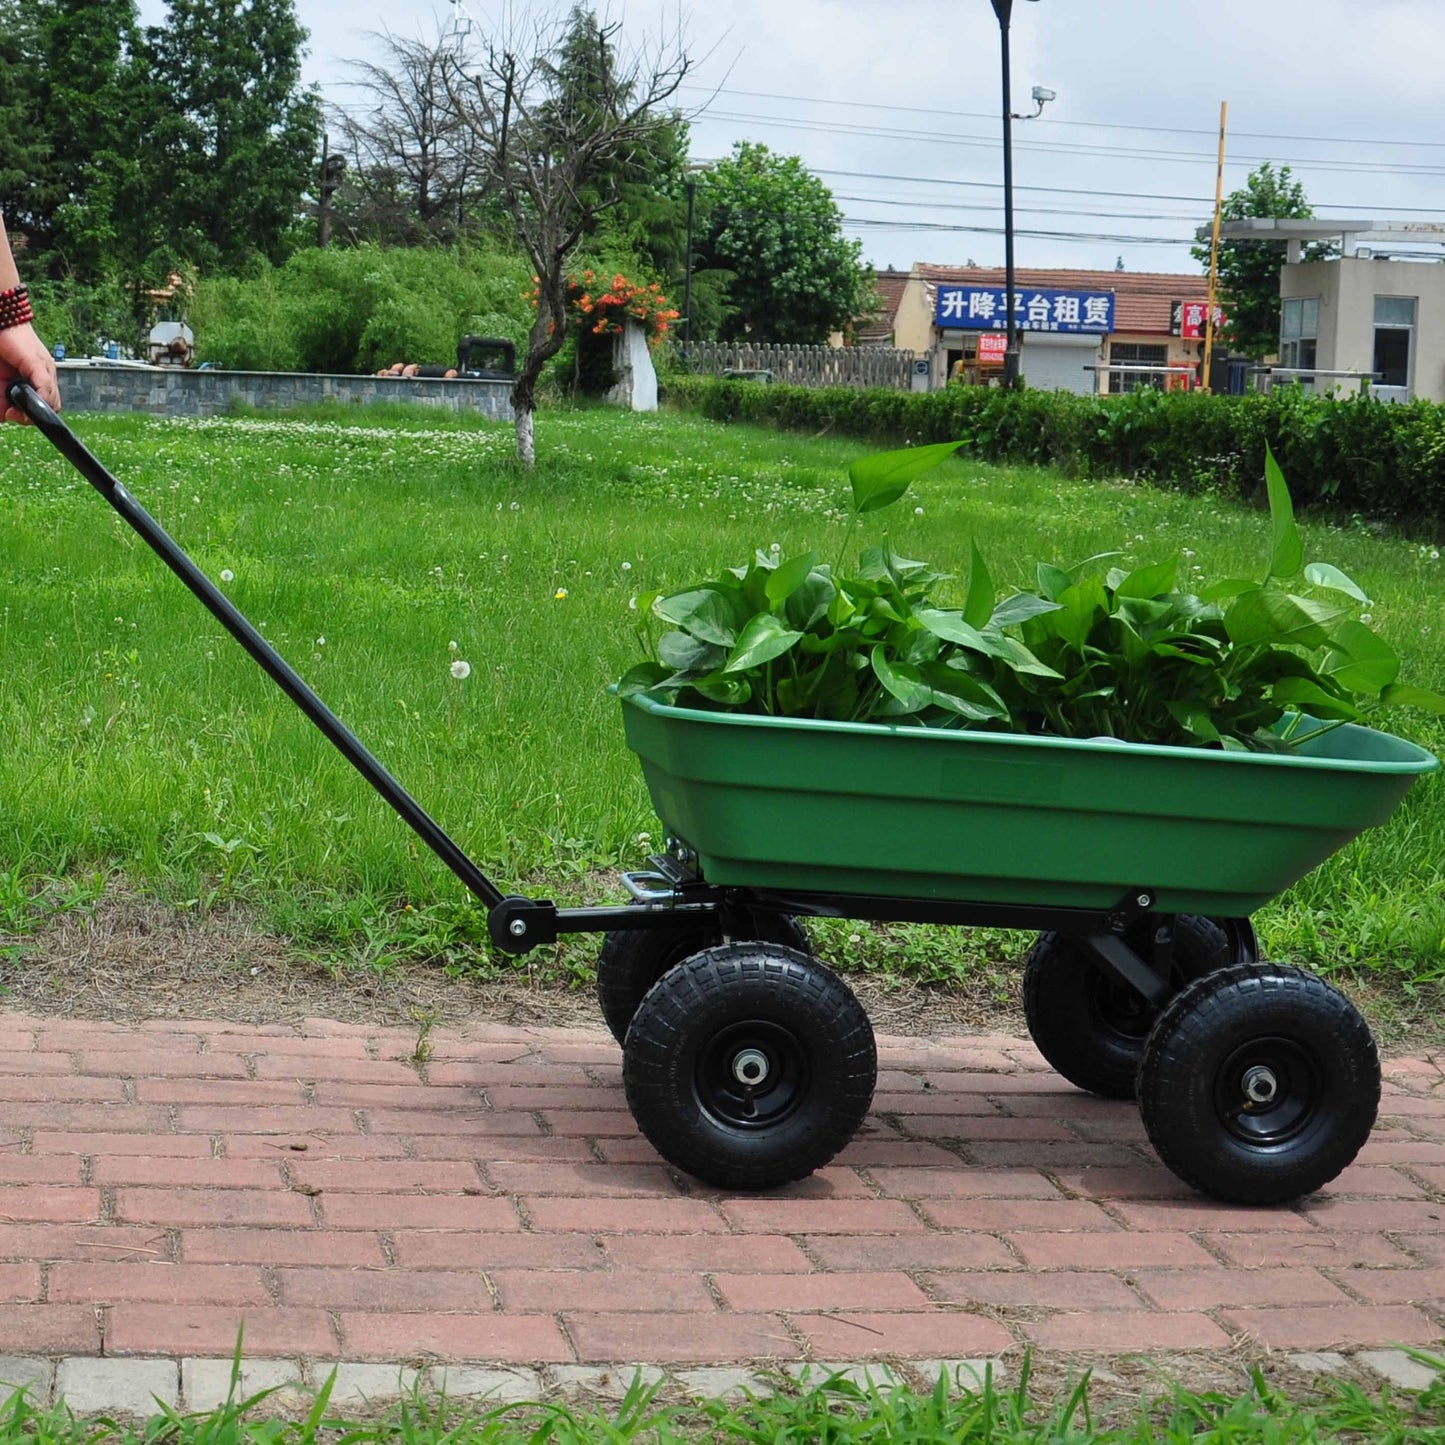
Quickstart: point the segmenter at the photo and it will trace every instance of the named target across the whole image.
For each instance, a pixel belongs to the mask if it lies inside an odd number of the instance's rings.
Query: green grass
[[[543,414],[536,475],[515,469],[508,429],[416,411],[335,409],[298,418],[252,417],[200,422],[76,416],[75,428],[214,579],[231,570],[227,591],[332,706],[505,889],[544,885],[564,899],[594,892],[599,870],[636,865],[658,828],[605,686],[637,659],[635,595],[701,578],[770,544],[831,555],[843,539],[845,468],[862,448],[666,414],[645,419],[599,409]],[[116,878],[186,909],[239,901],[323,955],[470,957],[482,925],[455,882],[86,485],[35,433],[4,428],[0,451],[0,928],[20,933],[48,908],[84,906]],[[1211,577],[1263,568],[1269,520],[1221,500],[957,460],[916,484],[907,502],[864,527],[862,543],[887,528],[900,549],[966,575],[969,539],[976,536],[1000,587],[1028,581],[1035,559],[1073,560],[1112,549],[1141,561],[1183,551]],[[1388,825],[1341,852],[1258,920],[1275,955],[1422,982],[1445,973],[1445,792],[1428,779]],[[1304,525],[1307,556],[1338,563],[1376,597],[1375,623],[1405,656],[1407,679],[1445,689],[1445,564],[1429,549],[1357,526]],[[998,964],[1017,942],[1002,935],[834,925],[824,949],[848,966],[999,983]],[[1400,714],[1395,728],[1438,751],[1445,743],[1440,721]],[[565,945],[563,967],[585,968],[591,943]],[[451,642],[472,675],[453,680]]]
[[[1291,1396],[1255,1375],[1252,1388],[1242,1394],[1193,1392],[1177,1387],[1095,1404],[1087,1376],[1054,1392],[1035,1390],[1026,1371],[1018,1386],[951,1390],[945,1376],[931,1394],[871,1383],[863,1389],[840,1377],[803,1391],[784,1382],[776,1396],[733,1404],[668,1404],[637,1384],[611,1413],[552,1404],[487,1409],[414,1395],[375,1419],[350,1421],[327,1410],[328,1384],[310,1411],[300,1418],[267,1418],[266,1398],[238,1399],[208,1414],[183,1414],[167,1408],[140,1425],[76,1417],[62,1403],[45,1410],[16,1395],[0,1406],[0,1445],[313,1445],[321,1441],[350,1445],[593,1445],[644,1442],[672,1445],[705,1441],[760,1445],[831,1441],[831,1445],[1209,1445],[1314,1445],[1318,1442],[1367,1442],[1371,1445],[1437,1445],[1445,1440],[1445,1388],[1438,1383],[1423,1391],[1368,1390],[1334,1381]]]

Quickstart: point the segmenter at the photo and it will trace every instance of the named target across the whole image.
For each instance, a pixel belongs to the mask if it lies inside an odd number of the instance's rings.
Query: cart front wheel
[[[705,949],[722,942],[721,931],[696,928],[688,930],[617,930],[605,934],[596,965],[598,1001],[608,1028],[619,1043],[623,1042],[634,1014],[646,993],[669,969]],[[749,909],[749,937],[783,946],[811,955],[811,944],[801,925],[790,916]]]
[[[1208,1195],[1239,1204],[1281,1204],[1321,1188],[1352,1162],[1373,1127],[1380,1096],[1380,1067],[1374,1042],[1363,1018],[1342,994],[1308,972],[1284,965],[1235,965],[1190,984],[1164,1008],[1145,1046],[1137,1089],[1147,1134],[1163,1162],[1184,1181]]]
[[[854,1135],[868,1111],[876,1080],[876,1054],[871,1024],[852,992],[832,970],[797,950],[769,943],[736,943],[708,949],[667,972],[647,993],[635,1015],[625,1041],[624,1082],[628,1103],[642,1132],[665,1159],[702,1181],[724,1190],[760,1190],[799,1180],[828,1162]]]
[[[1157,1015],[1155,1008],[1099,967],[1085,944],[1065,934],[1045,932],[1026,958],[1023,999],[1029,1033],[1049,1064],[1068,1081],[1085,1090],[1108,1098],[1133,1098],[1137,1073],[1145,1041]],[[1227,932],[1210,920],[1195,915],[1180,915],[1173,920],[1175,987],[1236,961]]]

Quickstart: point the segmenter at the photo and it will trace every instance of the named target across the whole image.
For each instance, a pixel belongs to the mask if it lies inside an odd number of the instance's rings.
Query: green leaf
[[[971,541],[971,559],[968,590],[962,613],[963,619],[974,629],[987,625],[993,613],[995,600],[993,583],[984,559],[975,541]]]
[[[669,670],[658,662],[646,661],[637,664],[626,672],[616,685],[619,698],[625,698],[648,692],[655,688],[669,676]]]
[[[1031,593],[1017,593],[999,603],[988,620],[989,628],[998,629],[1024,622],[1034,617],[1058,610],[1058,604]]]
[[[691,681],[690,686],[707,700],[727,707],[740,707],[752,698],[752,687],[745,679],[730,677],[720,673],[716,673]]]
[[[1126,576],[1116,589],[1116,594],[1120,597],[1150,600],[1165,596],[1173,590],[1177,568],[1177,560],[1172,560],[1138,569]]]
[[[1037,575],[1040,593],[1050,601],[1057,602],[1062,593],[1072,584],[1069,574],[1056,566],[1041,562],[1037,567]]]
[[[673,631],[663,635],[659,641],[657,650],[660,661],[677,673],[692,673],[705,674],[714,671],[727,655],[727,650],[715,644],[702,641],[686,632]]]
[[[919,609],[914,612],[915,619],[929,632],[941,639],[953,642],[981,653],[990,654],[997,651],[997,647],[958,613],[940,611],[932,609]]]
[[[1389,685],[1382,690],[1380,697],[1381,702],[1386,705],[1415,707],[1439,714],[1445,712],[1445,698],[1431,691],[1410,685],[1397,683]]]
[[[1397,680],[1401,665],[1400,659],[1388,644],[1363,623],[1351,620],[1335,628],[1328,639],[1332,649],[1324,671],[1349,692],[1375,695]]]
[[[1312,648],[1324,647],[1329,640],[1329,630],[1349,615],[1347,610],[1331,607],[1314,599],[1300,598],[1272,588],[1259,588],[1237,598],[1225,614],[1225,624],[1229,637],[1237,644],[1277,643]]]
[[[803,637],[804,633],[787,629],[779,619],[771,614],[761,614],[753,618],[743,630],[735,649],[722,669],[723,673],[734,673],[767,663],[786,653]]]
[[[790,626],[806,632],[827,617],[837,592],[826,568],[814,568],[799,586],[788,596],[784,609],[784,618]]]
[[[736,642],[736,613],[732,601],[716,588],[700,588],[660,599],[653,607],[656,615],[704,641],[731,648]]]
[[[1300,573],[1303,559],[1302,545],[1295,523],[1291,498],[1282,472],[1271,449],[1266,445],[1266,480],[1270,510],[1273,526],[1273,547],[1270,566],[1266,581],[1275,578],[1288,579]]]
[[[1207,586],[1199,592],[1199,601],[1207,603],[1230,600],[1247,592],[1257,589],[1259,584],[1249,579],[1226,579]]]
[[[1046,665],[1025,646],[1015,638],[1003,635],[999,640],[1002,646],[1002,658],[1015,673],[1062,681],[1062,675],[1054,669]]]
[[[875,647],[871,654],[871,662],[874,673],[887,691],[909,713],[921,711],[933,702],[933,691],[922,679],[918,669],[912,665],[890,661],[882,645]]]
[[[1359,709],[1352,703],[1329,692],[1310,679],[1299,677],[1288,677],[1276,682],[1271,689],[1271,700],[1292,709],[1299,709],[1321,719],[1355,721],[1361,716]]]
[[[878,453],[859,459],[849,469],[855,513],[860,514],[880,509],[902,498],[913,480],[943,463],[963,445],[962,441]]]
[[[1310,563],[1304,570],[1305,579],[1313,585],[1344,593],[1366,605],[1370,605],[1370,598],[1347,576],[1339,568],[1327,563]]]
[[[1201,742],[1216,743],[1221,741],[1220,733],[1213,722],[1207,709],[1186,703],[1170,701],[1166,704],[1166,709],[1184,731]]]
[[[816,553],[810,552],[802,556],[793,558],[780,564],[768,577],[765,586],[765,592],[768,600],[775,608],[791,596],[810,575],[817,560]]]

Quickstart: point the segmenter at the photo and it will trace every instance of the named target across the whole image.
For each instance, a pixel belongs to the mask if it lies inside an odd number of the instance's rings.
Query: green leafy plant
[[[1065,567],[1039,562],[1036,590],[998,598],[987,565],[974,544],[962,607],[943,606],[938,595],[950,577],[885,545],[865,548],[853,577],[807,553],[793,558],[758,551],[751,563],[679,593],[638,600],[668,631],[642,639],[654,655],[625,674],[618,690],[680,705],[787,717],[893,722],[1232,749],[1285,750],[1323,726],[1362,721],[1380,706],[1409,705],[1445,713],[1445,698],[1399,682],[1400,659],[1366,621],[1367,595],[1336,566],[1305,559],[1285,480],[1271,452],[1265,470],[1274,537],[1263,580],[1230,579],[1184,591],[1176,558],[1126,571],[1106,566],[1113,554]],[[914,479],[949,458],[961,443],[946,443],[865,457],[851,468],[852,516],[843,552],[860,518],[900,500]]]

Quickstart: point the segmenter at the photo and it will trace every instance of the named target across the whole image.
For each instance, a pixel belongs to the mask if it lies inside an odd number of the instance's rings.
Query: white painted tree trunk
[[[517,410],[515,418],[516,446],[518,459],[529,469],[535,465],[534,411],[530,409]]]

